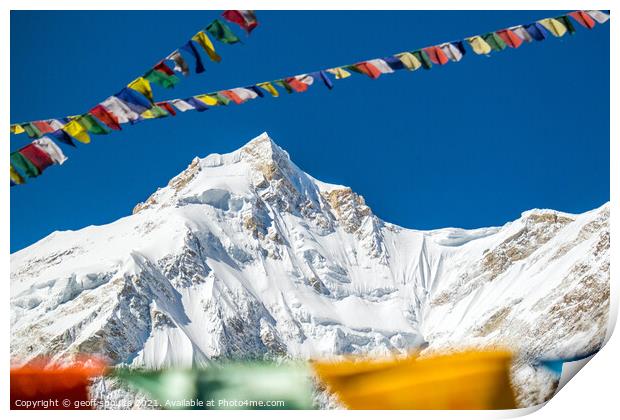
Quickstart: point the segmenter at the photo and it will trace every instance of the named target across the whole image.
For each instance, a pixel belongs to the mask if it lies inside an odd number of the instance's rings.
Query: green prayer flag
[[[28,177],[35,177],[39,176],[41,172],[39,170],[34,164],[19,152],[14,152],[10,154],[10,162],[13,166],[15,168],[19,169],[22,173]]]
[[[501,37],[494,32],[492,32],[483,36],[483,38],[491,48],[492,50],[497,51],[501,51],[508,47]]]
[[[27,135],[31,138],[38,138],[42,136],[42,134],[38,128],[33,125],[35,124],[29,123],[24,123],[26,124],[22,124],[22,126]]]
[[[218,93],[214,94],[217,99],[219,105],[227,105],[230,103],[230,99],[223,95],[218,92]]]
[[[570,35],[574,34],[576,32],[575,28],[572,23],[568,16],[564,15],[565,16],[556,17],[555,19],[564,25]]]
[[[289,94],[293,92],[293,90],[292,88],[286,81],[282,80],[278,80],[273,83],[277,84],[279,86],[283,87]]]
[[[236,362],[234,363],[212,363],[205,369],[171,369],[155,371],[129,369],[127,368],[118,369],[113,373],[117,378],[131,386],[147,393],[163,408],[174,409],[313,409],[312,373],[307,365],[298,363],[287,363],[277,364],[264,362],[246,363]],[[279,401],[280,405],[267,405],[268,402]]]
[[[218,19],[215,19],[211,24],[207,26],[205,30],[212,35],[219,41],[224,43],[231,44],[237,43],[241,41],[232,31],[226,24]]]
[[[160,118],[169,116],[169,114],[166,110],[159,106],[155,106],[150,109],[155,118]]]
[[[88,113],[77,117],[76,121],[86,129],[89,133],[100,135],[108,134],[112,131],[104,125],[100,123],[95,117]]]
[[[175,75],[169,75],[155,69],[150,69],[143,77],[152,83],[155,83],[165,88],[171,88],[175,86],[181,80]]]
[[[419,60],[422,65],[423,68],[427,70],[432,68],[432,63],[429,56],[428,55],[424,50],[419,50],[411,53]]]

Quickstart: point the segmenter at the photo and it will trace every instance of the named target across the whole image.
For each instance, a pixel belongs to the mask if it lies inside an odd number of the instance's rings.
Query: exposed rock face
[[[609,205],[577,216],[549,210],[532,210],[502,227],[466,230],[452,228],[428,231],[406,229],[381,221],[351,188],[323,183],[302,172],[265,133],[236,152],[193,160],[189,167],[135,208],[132,215],[105,226],[85,228],[79,231],[56,233],[11,256],[11,356],[16,364],[44,354],[63,360],[82,352],[103,354],[117,364],[152,367],[199,365],[210,359],[226,357],[276,358],[332,357],[348,353],[378,355],[406,352],[423,346],[425,353],[446,349],[500,344],[519,352],[512,373],[522,406],[535,404],[549,397],[555,388],[555,379],[531,364],[534,357],[571,356],[600,347],[605,336],[609,305]]]

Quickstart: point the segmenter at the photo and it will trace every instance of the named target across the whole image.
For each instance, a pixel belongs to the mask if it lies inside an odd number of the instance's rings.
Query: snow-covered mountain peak
[[[189,166],[134,209],[134,214],[103,226],[92,226],[76,231],[58,232],[11,256],[11,355],[18,364],[44,354],[67,360],[82,352],[102,354],[116,364],[152,367],[201,365],[205,360],[222,357],[332,357],[349,353],[384,355],[426,348],[425,352],[446,348],[497,345],[512,347],[520,354],[513,377],[523,403],[542,402],[553,390],[553,380],[530,364],[532,356],[570,356],[599,348],[605,335],[609,301],[609,205],[578,215],[546,210],[531,210],[503,226],[471,230],[450,228],[422,232],[382,222],[351,188],[319,182],[295,165],[287,153],[264,133],[234,152],[194,159]]]

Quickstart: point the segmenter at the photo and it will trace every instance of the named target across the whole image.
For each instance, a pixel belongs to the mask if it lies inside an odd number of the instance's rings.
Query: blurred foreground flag
[[[306,364],[287,363],[289,364],[253,363],[242,363],[213,364],[202,370],[192,370],[172,369],[156,371],[120,369],[115,372],[116,376],[128,384],[149,394],[162,408],[177,409],[312,409],[312,390],[311,373]]]
[[[480,410],[515,408],[514,394],[510,384],[509,373],[511,354],[504,351],[491,350],[487,351],[469,351],[420,357],[416,355],[403,359],[386,360],[354,359],[336,362],[314,362],[313,367],[318,376],[339,398],[342,403],[351,409],[472,409]]]
[[[55,366],[50,364],[49,360],[40,359],[21,367],[11,368],[10,375],[10,391],[11,409],[91,409],[95,408],[90,399],[88,389],[92,378],[103,375],[107,366],[99,359],[85,357],[70,365],[62,366]]]

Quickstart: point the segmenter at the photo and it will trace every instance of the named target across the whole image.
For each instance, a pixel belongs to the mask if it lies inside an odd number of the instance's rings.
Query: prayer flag
[[[451,43],[445,43],[440,46],[441,49],[445,55],[447,57],[452,61],[457,62],[461,60],[463,56],[459,48]]]
[[[602,24],[606,23],[609,19],[610,18],[607,14],[597,10],[590,10],[586,11],[586,13],[600,24]]]
[[[226,90],[218,92],[230,100],[234,102],[238,105],[243,103],[244,102],[236,93],[231,90]]]
[[[33,143],[46,153],[54,163],[61,165],[67,160],[67,158],[59,147],[49,138],[49,137],[45,136],[41,138],[34,141]]]
[[[286,80],[281,80],[283,79],[275,81],[274,82],[275,84],[284,88],[288,94],[291,94],[293,92],[293,88],[288,84]]]
[[[329,77],[325,72],[321,70],[321,71],[318,72],[321,79],[325,85],[329,90],[332,90],[333,88],[333,84]]]
[[[575,28],[572,23],[568,17],[569,16],[559,16],[559,17],[554,18],[566,28],[569,35],[573,35],[576,31]]]
[[[191,38],[202,46],[205,51],[212,61],[219,62],[221,61],[221,57],[215,52],[215,49],[211,41],[205,32],[200,31]]]
[[[75,120],[72,120],[64,126],[63,130],[72,137],[81,142],[86,144],[90,143],[90,138],[85,128]]]
[[[211,24],[206,27],[206,31],[208,32],[219,41],[228,44],[232,44],[240,42],[240,40],[232,31],[228,25],[216,18]]]
[[[185,103],[186,102],[193,106],[195,110],[199,112],[203,112],[209,109],[207,105],[204,102],[193,97],[190,97],[185,99]]]
[[[39,130],[33,123],[29,122],[27,123],[23,123],[22,126],[28,137],[33,138],[38,138],[42,136],[42,134]]]
[[[19,153],[23,156],[30,162],[38,169],[39,173],[43,172],[47,167],[51,166],[54,162],[50,156],[42,149],[33,143],[31,143],[20,149]]]
[[[105,100],[100,104],[108,111],[115,116],[119,123],[122,124],[130,122],[138,121],[140,117],[139,113],[131,109],[126,103],[114,96],[111,96]]]
[[[587,28],[588,29],[593,29],[596,24],[596,23],[586,12],[582,11],[575,11],[568,14],[581,25]]]
[[[54,131],[54,129],[48,122],[44,121],[36,121],[32,123],[38,130],[41,135],[47,134],[48,133]]]
[[[19,124],[13,124],[15,125],[11,125],[11,133],[16,134],[20,134],[25,132],[24,128]]]
[[[424,50],[427,54],[429,57],[432,63],[440,65],[445,65],[449,60],[442,50],[442,49],[436,46],[432,46],[430,47],[424,48]]]
[[[36,177],[40,175],[40,170],[31,162],[19,152],[14,152],[10,154],[10,162],[13,166],[21,171],[25,176],[30,177]]]
[[[308,75],[300,75],[288,78],[284,81],[296,92],[300,93],[305,92],[308,88],[313,82],[313,78]]]
[[[14,184],[23,184],[26,182],[25,181],[22,177],[14,168],[12,164],[10,166],[10,179],[13,185]]]
[[[168,56],[165,58],[172,61],[175,63],[174,70],[181,73],[186,77],[189,73],[189,67],[187,63],[178,50],[176,50]]]
[[[173,116],[176,116],[176,112],[174,108],[168,102],[164,101],[162,102],[160,102],[156,103],[156,105],[164,109],[170,114]]]
[[[568,29],[561,23],[557,20],[553,18],[547,18],[537,21],[555,37],[560,37],[564,36]]]
[[[372,59],[365,62],[372,65],[383,74],[393,73],[395,71],[382,59]]]
[[[175,99],[170,101],[174,107],[176,107],[179,111],[184,112],[195,109],[195,107],[189,103],[183,100],[179,99]]]
[[[89,132],[93,134],[100,135],[106,135],[111,132],[108,128],[101,124],[92,114],[86,113],[75,120]]]
[[[121,130],[121,127],[119,121],[115,115],[107,110],[103,105],[99,104],[90,110],[89,112],[93,115],[100,121],[107,125],[109,127],[114,130]]]
[[[47,122],[53,129],[54,130],[62,129],[62,128],[66,123],[67,122],[63,122],[57,119],[49,119],[51,120],[47,120]]]
[[[522,26],[517,26],[510,28],[521,40],[529,43],[533,41],[532,37],[526,29]]]
[[[545,31],[543,26],[540,23],[536,22],[537,23],[530,24],[525,26],[525,28],[530,36],[531,36],[531,38],[537,41],[542,41],[546,39]]]
[[[274,97],[278,97],[279,95],[279,93],[271,83],[267,82],[262,82],[264,83],[258,83],[257,86],[263,89],[269,93]]]
[[[127,87],[136,91],[139,92],[146,97],[152,102],[153,100],[153,96],[152,89],[148,80],[143,77],[138,77],[133,81],[128,84]]]
[[[223,12],[222,16],[230,22],[238,24],[241,27],[249,34],[254,29],[259,25],[253,10],[228,10]]]
[[[388,65],[392,70],[400,70],[404,68],[406,68],[405,67],[402,61],[395,56],[390,56],[392,57],[384,57],[383,59]]]
[[[76,147],[75,143],[74,143],[69,135],[62,129],[60,129],[46,135],[48,136],[55,140],[66,144],[73,147]]]
[[[432,63],[427,53],[423,50],[419,50],[414,52],[413,51],[413,55],[421,62],[422,66],[425,70],[428,70],[432,68]]]
[[[174,75],[169,75],[161,71],[154,69],[152,69],[145,73],[144,78],[150,82],[155,83],[165,88],[173,88],[180,81],[179,78]]]
[[[114,96],[122,101],[133,111],[138,114],[140,114],[150,108],[151,108],[152,104],[147,98],[137,91],[126,87],[120,91],[114,95]]]
[[[353,66],[356,70],[363,74],[364,74],[373,79],[377,79],[383,73],[372,64],[368,62],[362,62]]]
[[[200,56],[192,40],[190,40],[180,48],[187,52],[194,58],[195,62],[195,73],[203,73],[205,70],[204,65]]]
[[[350,73],[342,68],[338,67],[336,68],[328,69],[327,72],[333,74],[337,80],[347,78],[351,76],[351,73]]]
[[[409,52],[404,52],[396,55],[403,64],[408,70],[413,71],[419,69],[422,65],[418,58],[413,54]]]
[[[493,51],[501,51],[507,48],[506,43],[502,40],[503,39],[494,32],[492,32],[483,36],[484,41],[490,46]]]
[[[488,55],[491,51],[491,47],[482,37],[478,36],[474,36],[467,39],[471,47],[476,54],[481,55]]]
[[[253,91],[260,97],[264,97],[264,93],[256,86],[248,86],[247,89],[251,89]]]
[[[218,91],[215,95],[218,101],[218,105],[227,106],[231,101],[229,98],[219,92]]]
[[[211,106],[216,106],[218,102],[216,98],[212,96],[205,94],[201,95],[197,95],[193,97],[205,103],[206,105]]]
[[[497,35],[503,40],[505,44],[512,48],[519,48],[523,41],[520,37],[515,34],[512,30],[508,29],[504,29],[496,32]]]

